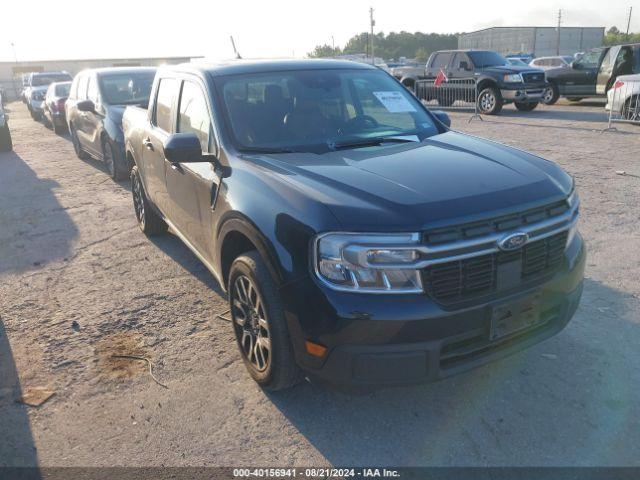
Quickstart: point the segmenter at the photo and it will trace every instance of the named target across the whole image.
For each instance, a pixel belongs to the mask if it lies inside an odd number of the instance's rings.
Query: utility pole
[[[629,39],[629,35],[630,25],[632,13],[632,7],[629,7],[628,22],[627,21],[626,37],[627,41]]]
[[[236,59],[240,59],[242,58],[236,47],[235,42],[233,36],[230,36],[230,38],[233,50],[236,56]]]
[[[375,63],[374,48],[374,36],[373,30],[374,32],[375,21],[373,16],[374,12],[374,8],[370,7],[370,50],[372,65],[376,64]]]
[[[560,37],[561,31],[562,15],[562,11],[561,8],[558,12],[557,34],[556,51],[556,53],[559,57],[560,53]]]

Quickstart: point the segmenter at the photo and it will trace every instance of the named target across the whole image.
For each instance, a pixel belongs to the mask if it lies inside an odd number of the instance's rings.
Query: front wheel
[[[528,112],[533,110],[538,106],[538,102],[515,102],[515,107],[520,111]]]
[[[82,160],[85,160],[89,158],[89,155],[85,152],[80,143],[77,133],[76,128],[72,125],[70,128],[70,134],[72,142],[73,147],[77,157]]]
[[[559,92],[558,88],[555,84],[551,83],[545,90],[543,93],[542,102],[546,105],[552,105],[556,103],[559,98]]]
[[[486,87],[479,93],[477,102],[479,113],[489,115],[494,115],[499,114],[503,106],[503,100],[500,91],[494,87]]]
[[[133,166],[130,177],[131,179],[132,194],[135,214],[139,227],[144,234],[148,236],[160,235],[166,232],[168,228],[166,223],[152,207],[146,195],[137,166]]]
[[[113,146],[109,140],[105,139],[102,146],[103,152],[103,160],[111,178],[117,181],[123,180],[127,177],[127,173],[123,167],[122,168],[121,162],[115,153]]]
[[[304,376],[295,361],[280,294],[263,260],[257,251],[251,251],[235,259],[230,270],[228,286],[229,305],[235,337],[245,366],[252,378],[265,390],[274,391],[290,388],[301,381]]]

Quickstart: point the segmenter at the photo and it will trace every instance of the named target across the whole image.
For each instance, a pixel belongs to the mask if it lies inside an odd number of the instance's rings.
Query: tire
[[[63,127],[58,125],[55,121],[52,121],[52,127],[54,134],[59,135],[60,135],[64,132],[64,128]]]
[[[500,91],[494,87],[488,87],[479,92],[477,101],[479,114],[496,115],[501,112],[503,105],[503,100]]]
[[[584,98],[582,97],[567,97],[567,99],[571,102],[578,102],[582,100]]]
[[[116,154],[110,141],[105,138],[102,142],[103,161],[111,178],[116,181],[120,181],[127,178],[127,170],[120,164],[122,163]]]
[[[30,109],[30,114],[32,119],[36,121],[37,121],[41,120],[42,116],[42,114],[32,109]]]
[[[253,379],[265,390],[276,391],[293,387],[305,378],[296,363],[279,292],[263,260],[257,251],[251,251],[235,259],[230,270],[228,288],[229,305],[234,332],[240,353],[246,368]]]
[[[0,152],[9,152],[13,150],[12,140],[9,128],[7,124],[0,128]]]
[[[542,102],[546,105],[551,105],[555,104],[558,100],[560,95],[558,88],[554,83],[550,83],[550,85],[543,93],[543,97]]]
[[[528,112],[533,110],[537,107],[539,103],[537,102],[515,102],[515,107],[520,111]]]
[[[73,147],[77,157],[82,160],[85,160],[89,158],[89,156],[82,148],[79,141],[75,127],[72,124],[70,127],[70,134],[72,142]]]
[[[146,196],[137,166],[134,166],[131,172],[131,187],[134,209],[138,225],[143,233],[148,236],[154,236],[166,233],[168,227],[166,223],[154,209]]]

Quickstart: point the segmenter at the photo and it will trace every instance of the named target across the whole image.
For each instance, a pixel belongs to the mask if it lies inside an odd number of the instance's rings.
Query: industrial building
[[[16,99],[22,88],[22,81],[23,75],[33,72],[54,71],[65,71],[73,75],[84,69],[93,68],[121,66],[158,66],[166,64],[176,64],[189,62],[193,59],[203,58],[197,55],[190,57],[158,57],[136,58],[90,59],[54,60],[30,61],[6,61],[0,62],[0,85],[9,99]]]
[[[558,55],[570,55],[603,45],[605,27],[561,27],[558,35],[558,29],[554,27],[493,27],[472,32],[460,34],[458,38],[458,49],[494,50],[504,55],[520,53],[527,53],[537,57]]]

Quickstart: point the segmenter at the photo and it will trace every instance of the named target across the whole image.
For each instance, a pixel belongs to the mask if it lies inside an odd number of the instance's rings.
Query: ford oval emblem
[[[522,247],[527,243],[529,239],[529,235],[526,233],[520,232],[509,234],[501,238],[498,242],[498,246],[501,250],[506,251],[512,251]]]

